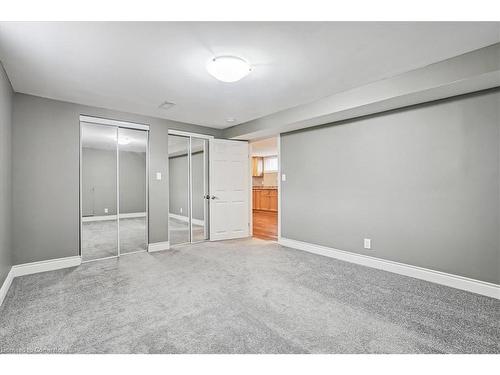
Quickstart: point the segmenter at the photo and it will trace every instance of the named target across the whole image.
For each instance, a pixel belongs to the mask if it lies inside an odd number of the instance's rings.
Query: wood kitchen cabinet
[[[262,177],[263,175],[263,157],[252,157],[252,176],[255,177]]]
[[[277,211],[278,207],[278,194],[276,188],[260,188],[258,189],[253,189],[253,209],[257,210],[270,211]]]

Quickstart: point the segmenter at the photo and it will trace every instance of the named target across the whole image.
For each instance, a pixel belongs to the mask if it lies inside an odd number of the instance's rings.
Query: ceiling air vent
[[[166,101],[161,104],[160,104],[158,108],[163,110],[167,110],[171,108],[175,105],[175,103],[167,101]]]

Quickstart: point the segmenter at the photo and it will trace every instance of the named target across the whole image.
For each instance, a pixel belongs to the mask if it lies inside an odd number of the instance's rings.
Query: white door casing
[[[249,217],[248,213],[249,207],[248,161],[249,155],[248,143],[244,141],[239,141],[215,139],[211,139],[209,153],[210,163],[209,184],[211,197],[210,202],[210,241],[249,237]]]

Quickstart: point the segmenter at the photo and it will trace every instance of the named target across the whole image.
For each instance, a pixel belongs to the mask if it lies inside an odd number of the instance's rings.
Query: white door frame
[[[281,134],[274,136],[277,141],[278,177],[277,175],[278,180],[278,201],[277,234],[277,241],[279,241],[281,237],[281,145]],[[251,238],[253,235],[253,187],[252,164],[252,143],[253,142],[249,141],[249,170],[248,172],[250,177],[249,182],[249,221],[250,225],[249,232]],[[267,137],[264,139],[270,138],[274,138],[272,137]]]
[[[248,168],[248,173],[249,179],[248,183],[249,187],[249,209],[248,213],[249,229],[249,237],[253,237],[253,162],[252,158],[253,148],[251,141],[249,141],[249,152],[248,159],[249,157]]]
[[[277,237],[277,241],[280,241],[281,237],[281,183],[282,179],[281,168],[281,133],[276,136],[277,140],[277,146],[278,168],[278,208],[277,229],[278,230]]]

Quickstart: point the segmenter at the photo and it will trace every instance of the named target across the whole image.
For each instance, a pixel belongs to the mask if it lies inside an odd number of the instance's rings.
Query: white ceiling
[[[466,23],[444,22],[433,23],[331,22],[187,22],[125,23],[121,22],[85,23],[26,22],[22,23],[1,22],[0,27],[0,57],[16,91],[51,98],[219,128],[223,128],[254,119],[288,108],[313,101],[331,94],[388,77],[495,43],[500,41],[499,23]],[[222,83],[210,76],[205,69],[206,62],[215,56],[228,54],[242,57],[253,65],[252,73],[237,83]],[[177,104],[167,110],[157,109],[166,100]],[[232,117],[237,121],[227,124],[226,119]]]

